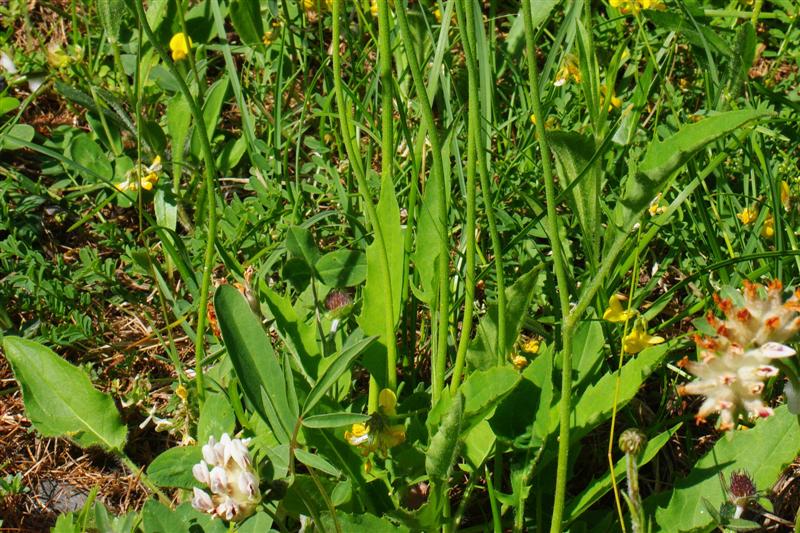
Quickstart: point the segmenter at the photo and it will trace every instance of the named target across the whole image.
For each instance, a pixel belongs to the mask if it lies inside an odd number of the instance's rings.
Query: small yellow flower
[[[613,294],[609,300],[609,306],[605,311],[603,315],[603,319],[610,322],[624,322],[636,316],[637,310],[625,310],[620,302],[627,299],[624,295],[618,294]]]
[[[537,123],[536,119],[535,114],[531,114],[530,116],[530,120],[533,125],[535,126]]]
[[[439,8],[436,8],[433,12],[433,14],[437,22],[437,23],[441,24],[442,20],[442,14]]]
[[[651,346],[665,342],[665,338],[658,336],[652,336],[648,334],[640,320],[635,325],[633,329],[628,335],[623,338],[623,350],[625,353],[634,354],[639,352]]]
[[[666,207],[660,206],[660,202],[662,198],[662,193],[658,193],[656,197],[650,202],[648,210],[651,216],[656,216],[666,211]]]
[[[188,57],[189,52],[192,47],[192,39],[184,34],[184,33],[180,32],[174,35],[170,40],[169,45],[171,51],[172,59],[175,61],[179,61]]]
[[[535,338],[531,338],[526,341],[522,346],[522,351],[529,354],[538,354],[540,347],[540,341]]]
[[[556,79],[553,84],[557,87],[559,87],[565,84],[571,79],[577,83],[580,83],[581,79],[581,74],[577,59],[573,54],[568,54],[563,65],[556,75]]]
[[[791,193],[789,185],[786,181],[782,180],[780,184],[780,190],[781,202],[784,208],[788,212],[791,208]]]
[[[512,362],[514,367],[518,370],[522,370],[527,366],[529,362],[527,358],[521,355],[518,355],[514,357]]]
[[[761,236],[765,238],[769,239],[773,237],[775,233],[774,224],[774,218],[770,213],[764,221],[761,230]]]
[[[372,0],[370,6],[370,12],[373,17],[377,18],[378,16],[378,5],[376,0]]]
[[[745,207],[741,212],[736,215],[744,225],[748,225],[754,222],[758,215],[758,210],[755,208]]]
[[[180,383],[176,389],[176,394],[182,401],[186,401],[188,397],[188,391],[184,385]]]
[[[378,451],[385,456],[389,448],[395,447],[405,441],[405,428],[403,424],[391,425],[391,417],[396,416],[396,395],[389,389],[384,389],[379,394],[378,411],[372,414],[367,422],[354,424],[344,435],[349,444],[361,448],[363,456],[367,456],[374,452]]]

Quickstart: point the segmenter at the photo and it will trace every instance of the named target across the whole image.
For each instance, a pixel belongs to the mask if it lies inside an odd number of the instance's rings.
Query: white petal
[[[29,90],[33,93],[37,91],[44,83],[44,77],[38,76],[28,77],[28,86]]]
[[[771,358],[780,358],[789,357],[795,355],[796,351],[790,347],[776,342],[767,342],[755,351],[759,353],[761,356]]]
[[[200,463],[194,465],[192,469],[193,475],[198,482],[208,485],[210,480],[209,470],[205,461],[201,461]]]
[[[228,490],[227,488],[228,480],[226,472],[224,468],[216,466],[210,471],[209,484],[213,493],[218,494],[227,494]]]
[[[236,514],[238,513],[238,509],[235,503],[232,500],[228,499],[217,506],[216,511],[217,515],[229,521],[233,519]]]
[[[200,511],[208,513],[212,513],[214,510],[214,505],[209,495],[205,492],[195,487],[193,491],[194,496],[191,503],[194,508]]]
[[[16,74],[17,70],[16,66],[11,58],[7,54],[3,52],[4,53],[0,53],[0,66],[2,66],[4,70],[11,74]]]

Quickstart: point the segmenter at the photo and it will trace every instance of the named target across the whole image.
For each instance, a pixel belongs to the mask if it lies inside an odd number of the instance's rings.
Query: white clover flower
[[[761,399],[765,379],[778,374],[779,369],[772,364],[773,360],[795,355],[795,350],[783,344],[796,334],[800,327],[800,318],[796,315],[800,309],[800,292],[796,292],[787,301],[783,302],[781,282],[775,280],[769,284],[765,295],[761,286],[745,281],[741,307],[736,307],[731,299],[722,299],[714,294],[715,302],[725,315],[726,320],[719,320],[710,311],[706,319],[718,334],[713,337],[696,336],[695,341],[699,349],[699,363],[684,358],[680,365],[699,379],[678,388],[681,395],[701,395],[706,397],[695,418],[700,423],[709,415],[719,411],[719,427],[723,430],[732,429],[741,415],[750,418],[770,416],[773,412]]]
[[[207,444],[202,447],[203,460],[193,466],[192,473],[197,481],[209,487],[211,494],[197,488],[193,488],[192,506],[196,509],[229,521],[241,521],[253,513],[261,498],[258,479],[255,473],[247,447],[248,439],[231,439],[228,434],[223,434],[218,443],[212,436]]]

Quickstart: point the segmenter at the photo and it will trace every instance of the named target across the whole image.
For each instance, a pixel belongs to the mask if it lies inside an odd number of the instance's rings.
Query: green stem
[[[376,209],[370,196],[365,174],[359,152],[353,142],[353,136],[349,115],[349,107],[345,99],[342,77],[341,56],[339,44],[341,36],[341,24],[340,20],[342,9],[341,0],[334,0],[333,7],[332,39],[334,86],[336,100],[345,148],[358,184],[359,191],[362,196],[368,219],[374,232],[374,243],[378,250],[380,265],[384,289],[389,296],[393,295],[389,261],[382,229],[378,219]],[[387,351],[387,361],[397,361],[392,296],[386,300],[384,308],[384,340]],[[370,410],[374,411],[377,407],[377,401],[372,405],[372,399],[377,400],[377,392],[370,391]]]
[[[558,218],[556,212],[554,182],[544,118],[539,91],[539,76],[535,50],[535,36],[529,0],[523,0],[523,8],[530,89],[545,183],[548,236],[551,246],[554,267],[558,289],[562,320],[562,376],[561,397],[559,403],[559,435],[557,469],[554,506],[551,521],[551,532],[560,532],[564,507],[569,449],[572,376],[572,343],[573,323],[570,319],[569,293],[558,228]]]
[[[170,60],[165,49],[158,41],[148,23],[141,0],[137,0],[134,4],[140,24],[148,39],[161,58],[163,63],[169,68],[178,84],[179,89],[189,103],[191,112],[199,135],[205,165],[204,171],[208,216],[206,244],[205,250],[200,294],[198,299],[197,320],[197,328],[195,342],[195,362],[196,384],[198,398],[201,402],[205,396],[202,363],[205,352],[204,338],[206,329],[208,296],[214,260],[214,243],[216,236],[217,219],[215,187],[214,182],[217,173],[214,159],[201,109],[197,101],[191,93],[184,79],[180,75],[174,62]]]
[[[120,451],[119,450],[118,456],[123,463],[131,472],[136,474],[141,483],[156,495],[163,504],[171,508],[172,502],[149,478],[145,472],[144,469],[135,464],[127,455]]]
[[[438,258],[439,280],[437,341],[432,363],[432,402],[436,404],[444,389],[444,384],[447,354],[447,336],[449,317],[449,248],[447,226],[447,196],[441,143],[419,60],[413,44],[415,40],[412,36],[407,19],[406,8],[404,0],[397,3],[396,11],[397,20],[415,88],[424,126],[427,131],[431,146],[431,153],[433,161],[432,173],[440,185],[437,199],[440,211],[434,214],[440,233],[440,248]]]
[[[457,7],[458,26],[460,31],[465,55],[468,74],[468,95],[469,121],[477,121],[477,125],[473,131],[478,172],[480,180],[482,194],[488,225],[496,274],[498,316],[497,329],[497,365],[503,365],[506,359],[506,301],[504,273],[502,255],[502,246],[497,228],[496,218],[492,206],[493,202],[489,180],[485,146],[480,137],[482,117],[479,97],[478,64],[476,53],[476,25],[474,0],[458,0]]]
[[[393,187],[393,170],[395,147],[393,135],[393,87],[392,64],[390,34],[390,17],[388,0],[378,0],[378,23],[379,73],[381,97],[381,179],[382,187]],[[387,384],[389,389],[396,390],[397,384],[397,371],[396,350],[387,351]]]

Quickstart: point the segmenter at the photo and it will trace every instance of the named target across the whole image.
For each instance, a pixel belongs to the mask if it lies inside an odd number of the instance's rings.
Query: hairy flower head
[[[709,326],[717,332],[714,336],[695,336],[699,361],[684,360],[679,364],[698,379],[678,388],[681,395],[701,395],[706,397],[695,418],[699,422],[704,421],[708,415],[719,412],[719,425],[722,430],[732,429],[741,418],[769,417],[774,411],[763,402],[761,395],[766,379],[778,374],[779,369],[772,364],[774,360],[795,355],[795,350],[784,344],[800,330],[800,290],[784,302],[781,281],[774,280],[766,288],[745,280],[743,291],[733,294],[731,298],[722,298],[715,294],[714,301],[725,316],[724,320],[719,319],[710,311],[706,318]]]

